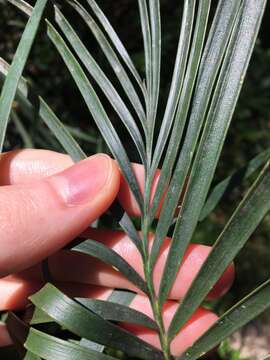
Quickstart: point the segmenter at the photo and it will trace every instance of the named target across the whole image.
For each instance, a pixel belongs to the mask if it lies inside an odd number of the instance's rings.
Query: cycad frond
[[[8,322],[10,331],[15,336],[30,326],[29,335],[25,344],[27,350],[26,359],[113,359],[104,353],[103,345],[115,348],[142,359],[171,359],[170,343],[200,305],[215,283],[246,242],[270,208],[269,149],[256,157],[243,169],[227,178],[210,191],[217,165],[232,118],[255,43],[267,0],[220,0],[214,16],[210,22],[211,0],[184,0],[177,51],[170,89],[164,113],[159,113],[162,41],[160,1],[156,0],[138,0],[145,59],[145,81],[136,69],[131,58],[122,42],[95,0],[87,0],[88,8],[76,0],[66,1],[88,26],[100,46],[124,92],[123,98],[119,95],[116,87],[84,45],[75,28],[54,3],[54,21],[46,19],[47,34],[65,63],[109,149],[117,161],[141,211],[141,227],[139,232],[132,220],[117,201],[110,209],[140,253],[144,268],[144,279],[118,254],[101,243],[88,240],[70,249],[99,259],[121,272],[135,287],[147,295],[152,307],[154,320],[127,307],[133,299],[133,293],[116,290],[107,301],[71,299],[49,283],[31,299],[37,310],[28,326],[12,314]],[[233,179],[244,179],[264,165],[263,169],[237,208],[217,240],[213,249],[174,315],[168,330],[164,326],[162,310],[172,288],[186,250],[192,239],[199,221],[203,219],[216,207]],[[17,51],[24,58],[22,63],[15,56],[11,69],[4,61],[0,60],[0,71],[6,79],[0,102],[0,137],[3,141],[14,95],[28,116],[37,110],[40,119],[46,123],[66,151],[77,162],[86,156],[71,134],[41,97],[35,96],[37,105],[28,99],[29,85],[21,76],[46,1],[38,0],[34,9],[23,0],[7,0],[31,18],[24,32],[32,32],[31,40],[25,46],[23,37]],[[212,348],[238,328],[262,312],[269,304],[269,280],[222,316],[220,320],[185,353],[178,360],[196,359]],[[145,170],[145,187],[142,193],[128,156],[127,142],[118,135],[117,128],[111,121],[88,75],[104,93],[112,108],[124,124],[137,151]],[[162,352],[112,322],[134,322],[158,332]],[[153,272],[164,241],[173,223],[174,230],[159,290],[154,287]],[[53,321],[82,339],[76,343],[60,339],[35,329],[34,325]],[[161,171],[153,201],[151,191],[158,166]],[[151,250],[147,244],[154,226],[155,234]],[[155,227],[154,220],[163,198],[163,204]],[[163,119],[159,129],[157,118]]]

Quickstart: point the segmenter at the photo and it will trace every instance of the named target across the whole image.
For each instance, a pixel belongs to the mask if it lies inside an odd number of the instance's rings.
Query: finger
[[[0,168],[1,172],[0,179],[0,185],[6,185],[28,183],[34,180],[40,180],[46,177],[57,173],[71,166],[74,163],[68,155],[46,150],[42,150],[24,149],[26,150],[21,150],[5,153],[0,156]],[[126,211],[130,214],[136,216],[140,214],[139,208],[134,197],[129,188],[128,185],[123,176],[122,175],[120,190],[118,196],[120,202]],[[137,164],[133,164],[132,166],[141,191],[144,192],[144,166]],[[159,171],[157,171],[154,180],[152,190],[152,198],[153,198],[159,177]]]
[[[4,278],[0,279],[0,291],[1,295],[0,300],[0,311],[16,311],[23,310],[29,303],[28,299],[30,296],[38,291],[45,285],[45,281],[35,281],[24,278],[17,275],[11,275]],[[75,283],[57,282],[57,287],[69,295],[73,297],[96,298],[103,300],[107,300],[113,290],[103,287],[95,286]]]
[[[53,176],[37,181],[26,184],[0,187],[0,217],[1,221],[0,232],[0,277],[19,271],[36,263],[61,248],[84,230],[110,206],[118,192],[120,179],[119,171],[114,162],[107,155],[99,155],[89,158]]]
[[[200,307],[180,332],[173,341],[171,350],[174,355],[178,355],[187,349],[197,339],[217,320],[217,316],[213,313]],[[3,296],[5,300],[0,302],[0,310],[17,310],[23,308],[27,303],[27,297],[36,291],[36,284],[23,279],[9,277],[0,281],[0,289],[9,289]],[[104,300],[108,299],[112,291],[111,289],[101,287],[97,287],[74,284],[63,284],[56,284],[61,290],[65,292],[70,296],[75,297],[94,298]],[[122,326],[144,340],[159,348],[160,348],[159,338],[156,332],[142,327],[129,324],[122,324]],[[148,299],[141,295],[136,295],[130,305],[131,308],[141,312],[153,319],[153,315],[150,303]],[[164,307],[163,313],[163,317],[165,328],[167,329],[179,304],[174,301],[167,301]],[[20,291],[18,292],[19,287]]]
[[[74,252],[66,251],[62,251],[52,256],[49,261],[50,270],[54,278],[59,281],[69,281],[115,288],[126,288],[140,292],[132,284],[117,271],[111,267],[106,265],[101,262],[86,255]],[[191,244],[186,253],[176,278],[174,285],[170,294],[170,298],[178,300],[183,298],[207,257],[211,250],[211,247],[195,244]],[[101,242],[115,251],[122,257],[143,277],[143,266],[141,257],[137,249],[126,235],[121,231],[97,230],[92,229],[87,232],[90,238]],[[234,267],[230,265],[211,292],[210,297],[215,298],[224,294],[230,287],[233,281],[234,275]],[[160,282],[167,257],[170,241],[167,237],[153,273],[154,283],[156,290],[158,290]],[[40,267],[35,267],[25,271],[23,275],[30,278],[35,278],[40,280],[42,276]]]
[[[173,356],[178,356],[184,352],[212,326],[218,319],[217,315],[210,311],[200,307],[194,313],[189,320],[176,336],[171,344],[171,351]],[[124,328],[125,328],[143,340],[160,349],[161,349],[159,337],[157,333],[150,329],[143,328],[133,324],[124,324]],[[168,328],[179,305],[176,301],[166,301],[163,312],[163,318],[165,329],[169,329]],[[140,311],[153,318],[150,304],[148,299],[143,296],[136,296],[130,306],[134,309]]]

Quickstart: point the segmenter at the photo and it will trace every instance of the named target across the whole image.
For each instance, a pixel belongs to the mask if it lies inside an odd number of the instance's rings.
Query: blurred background
[[[254,156],[270,146],[270,5],[268,1],[268,6],[246,79],[220,161],[214,182],[218,182],[235,170],[243,166]],[[85,105],[60,58],[46,37],[45,33],[42,29],[36,42],[26,69],[25,75],[39,94],[43,96],[60,118],[69,128],[83,148],[89,155],[99,150],[106,151],[106,147],[92,120]],[[270,273],[269,261],[270,257],[270,215],[268,215],[236,260],[236,279],[233,287],[221,302],[207,304],[219,312],[223,311],[269,277]],[[98,2],[110,19],[130,53],[137,67],[143,76],[144,66],[144,58],[137,6],[137,2],[133,0],[120,0],[116,1],[100,0]],[[266,353],[270,353],[270,312],[268,312],[239,332],[220,347],[218,357],[224,359],[262,359]],[[45,148],[60,151],[64,151],[54,137],[40,120],[31,121],[24,117],[15,103],[16,116],[10,121],[5,147],[6,150],[27,147]],[[181,18],[181,6],[170,0],[161,0],[163,34],[162,41],[163,49],[162,62],[161,103],[160,108],[161,114],[167,96],[169,83],[173,68]],[[22,15],[4,0],[0,0],[0,56],[10,63],[26,22]],[[194,241],[206,244],[211,244],[225,224],[250,182],[248,181],[242,186],[225,198],[218,207],[206,220],[201,223],[194,237]],[[103,55],[88,29],[66,5],[63,9],[79,33],[81,38],[100,65],[115,80]],[[108,105],[107,110],[118,131],[124,136],[126,132]],[[127,142],[126,146],[133,161],[137,160],[132,144]],[[0,352],[0,358],[4,360],[7,356]]]

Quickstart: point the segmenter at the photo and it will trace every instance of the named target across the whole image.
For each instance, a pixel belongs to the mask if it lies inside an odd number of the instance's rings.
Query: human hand
[[[131,194],[114,161],[103,155],[97,155],[75,165],[68,156],[44,150],[23,150],[2,155],[0,159],[0,240],[1,244],[0,263],[0,311],[23,309],[27,303],[28,296],[38,290],[43,284],[40,261],[49,256],[50,270],[60,289],[71,296],[107,299],[113,288],[124,288],[136,291],[138,294],[131,303],[131,307],[152,317],[151,307],[147,299],[128,281],[120,273],[108,266],[85,255],[60,249],[83,232],[85,237],[90,237],[109,246],[123,257],[143,276],[143,268],[139,253],[131,241],[120,231],[88,229],[89,224],[106,211],[117,195],[126,212],[132,215],[139,215],[139,211]],[[177,303],[185,294],[211,249],[210,247],[192,244],[188,249],[163,313],[165,325],[168,325],[177,307]],[[172,354],[180,354],[189,346],[217,320],[217,315],[200,307],[172,342]],[[234,271],[231,265],[210,293],[209,297],[219,297],[227,291],[233,280]],[[154,332],[128,324],[124,326],[147,342],[159,347],[158,337]],[[154,271],[154,284],[158,288],[170,240],[166,240]],[[0,324],[0,346],[6,346],[10,341],[5,326]],[[133,165],[136,175],[143,191],[143,166]]]

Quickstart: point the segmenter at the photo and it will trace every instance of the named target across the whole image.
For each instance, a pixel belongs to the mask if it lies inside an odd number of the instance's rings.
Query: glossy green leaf
[[[107,247],[103,244],[99,242],[92,240],[87,240],[72,248],[72,251],[77,251],[89,255],[98,259],[115,268],[119,271],[130,281],[145,293],[147,293],[147,287],[144,280],[141,277],[124,259],[113,250]]]
[[[93,299],[77,298],[76,300],[95,313],[101,316],[103,319],[113,321],[120,322],[124,322],[139,325],[150,329],[157,330],[157,325],[152,319],[140,312],[132,309],[127,306],[114,303],[110,301],[106,301]]]
[[[48,23],[48,35],[63,59],[84,99],[86,104],[106,142],[112,153],[117,160],[128,183],[141,209],[143,208],[143,200],[142,195],[135,177],[125,150],[116,131],[112,125],[98,97],[80,65],[71,52],[58,32]]]
[[[89,27],[96,39],[103,52],[110,64],[113,71],[118,79],[130,102],[137,114],[140,120],[143,127],[145,128],[146,115],[139,97],[127,73],[118,58],[117,55],[107,39],[106,38],[98,25],[92,17],[80,3],[76,0],[68,1],[68,2],[78,13]],[[121,51],[121,49],[118,50]]]
[[[7,76],[1,93],[0,100],[0,151],[2,151],[3,147],[4,140],[6,132],[7,126],[16,92],[17,87],[23,71],[32,46],[34,40],[38,29],[39,24],[43,14],[47,1],[48,0],[38,0],[33,10],[33,12],[26,26],[21,39],[18,46],[11,65],[9,72]]]
[[[144,143],[136,123],[133,117],[111,82],[86,48],[70,24],[59,9],[55,6],[55,16],[56,22],[73,48],[75,52],[90,74],[97,83],[119,116],[130,135],[139,153],[142,162],[146,162],[146,156]]]
[[[186,296],[178,308],[170,325],[168,333],[171,340],[176,335],[179,330],[187,321],[202,302],[229,265],[233,260],[270,209],[270,155],[269,161],[255,183],[251,188],[234,213],[226,226],[217,240],[211,252],[193,283]]]
[[[196,226],[210,186],[232,117],[240,92],[252,52],[254,47],[264,10],[266,1],[262,0],[255,2],[252,0],[243,3],[243,10],[239,15],[239,21],[235,24],[234,31],[227,50],[228,56],[222,66],[216,88],[198,149],[196,155],[190,176],[182,206],[181,214],[177,220],[161,283],[159,295],[159,299],[162,305],[166,299],[173,284],[186,249],[191,239]]]
[[[161,360],[162,356],[161,352],[125,330],[103,319],[99,316],[93,313],[83,306],[74,300],[71,299],[59,291],[52,284],[47,284],[44,288],[30,298],[34,305],[44,311],[58,323],[70,331],[79,336],[104,345],[119,349],[132,356],[147,360]],[[33,352],[33,349],[28,349]]]
[[[92,350],[78,344],[62,340],[32,328],[29,333],[29,335],[25,344],[25,347],[34,354],[46,360],[94,360],[115,360],[115,358],[109,356]]]
[[[269,158],[270,154],[270,149],[269,149],[262,152],[255,157],[245,166],[236,171],[232,174],[219,183],[212,189],[204,206],[201,213],[200,217],[200,221],[204,220],[215,208],[225,195],[226,197],[230,193],[235,189],[240,186],[243,181],[247,179],[255,173],[260,167],[264,165]]]
[[[268,280],[237,304],[225,313],[196,343],[181,356],[176,359],[179,360],[194,360],[203,355],[222,341],[232,335],[235,331],[266,310],[270,305],[270,280]]]

